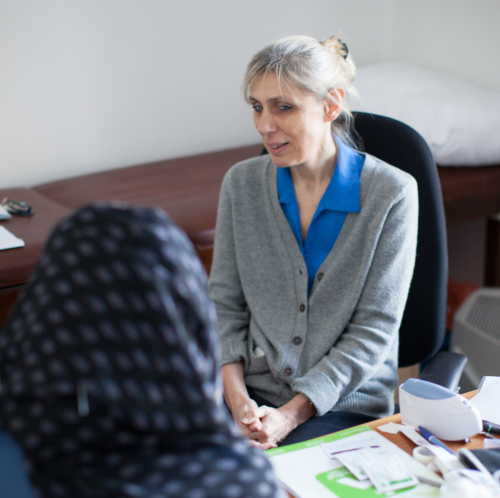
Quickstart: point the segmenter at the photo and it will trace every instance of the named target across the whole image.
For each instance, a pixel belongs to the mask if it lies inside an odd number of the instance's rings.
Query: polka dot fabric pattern
[[[39,496],[44,498],[171,497],[195,498],[224,497],[275,497],[277,489],[270,464],[260,451],[250,447],[238,431],[224,406],[218,369],[218,344],[215,329],[215,309],[208,297],[206,275],[188,239],[162,211],[148,209],[98,205],[83,208],[59,226],[51,236],[30,284],[0,337],[0,373],[2,381],[0,423],[24,448],[31,479]]]

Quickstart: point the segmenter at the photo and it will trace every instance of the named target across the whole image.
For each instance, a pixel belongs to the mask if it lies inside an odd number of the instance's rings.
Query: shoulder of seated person
[[[376,188],[388,192],[401,193],[404,189],[409,191],[417,188],[417,183],[413,176],[406,172],[369,154],[366,154],[366,158],[361,177],[361,182],[363,185],[363,179],[370,177],[370,183],[376,182]]]
[[[251,158],[237,163],[228,170],[225,178],[231,180],[231,182],[246,181],[252,178],[257,178],[263,175],[267,169],[267,167],[271,161],[269,155],[264,155]]]

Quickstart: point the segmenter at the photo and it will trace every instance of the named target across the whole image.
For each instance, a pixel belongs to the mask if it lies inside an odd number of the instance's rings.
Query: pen
[[[454,455],[455,455],[455,453],[443,443],[438,439],[430,432],[426,429],[418,425],[418,429],[422,435],[427,441],[444,449],[448,452]]]
[[[484,431],[488,433],[493,433],[500,434],[500,426],[483,420],[483,431]]]

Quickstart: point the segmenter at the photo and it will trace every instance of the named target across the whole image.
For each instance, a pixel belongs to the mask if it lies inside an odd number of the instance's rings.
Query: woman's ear
[[[343,102],[345,97],[345,93],[344,89],[338,88],[334,88],[329,91],[332,98],[325,101],[325,122],[332,122],[337,118],[341,111],[341,106]]]

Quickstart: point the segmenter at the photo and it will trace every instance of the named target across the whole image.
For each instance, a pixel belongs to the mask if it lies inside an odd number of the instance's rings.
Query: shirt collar
[[[338,140],[336,140],[338,154],[337,157],[337,163],[331,180],[318,206],[318,211],[326,209],[330,210],[348,212],[360,212],[359,201],[360,179],[361,173],[365,158],[364,155],[352,149]],[[286,204],[296,201],[293,183],[289,167],[285,168],[278,168],[277,177],[279,203]]]
[[[277,176],[277,184],[278,190],[279,202],[283,204],[292,204],[295,200],[295,195],[293,182],[290,171],[290,167],[278,167]]]

